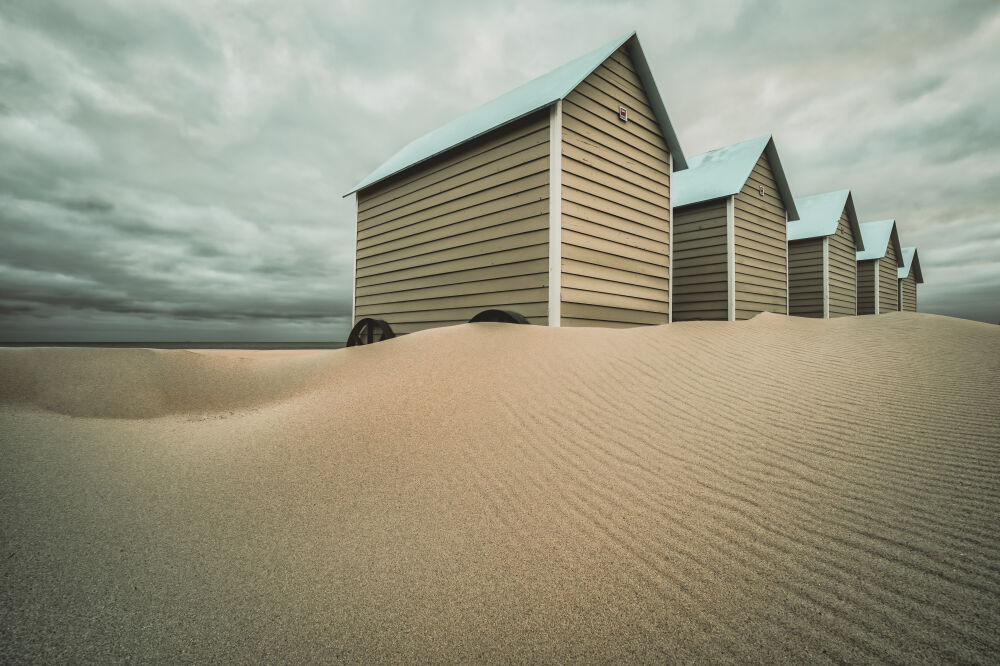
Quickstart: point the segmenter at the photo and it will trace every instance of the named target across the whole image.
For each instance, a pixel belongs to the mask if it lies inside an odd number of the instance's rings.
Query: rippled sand
[[[511,660],[998,661],[1000,651],[1000,327],[928,315],[900,314],[821,321],[762,315],[748,322],[683,324],[630,330],[574,329],[478,324],[427,331],[366,348],[302,353],[2,348],[0,359],[0,661],[154,661]]]

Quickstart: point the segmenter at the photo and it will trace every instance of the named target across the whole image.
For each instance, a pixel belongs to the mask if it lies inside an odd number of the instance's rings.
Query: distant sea
[[[108,342],[61,342],[0,342],[0,347],[78,347],[101,348],[141,348],[164,349],[227,349],[272,350],[323,349],[336,349],[345,347],[345,342],[192,342],[132,341],[124,342],[120,341]]]

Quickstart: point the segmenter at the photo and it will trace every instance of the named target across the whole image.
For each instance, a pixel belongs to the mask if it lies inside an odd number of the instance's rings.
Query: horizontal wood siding
[[[786,212],[765,152],[761,156],[734,202],[735,224],[735,255],[736,319],[745,319],[763,311],[787,314],[787,298]],[[764,196],[759,193],[759,186],[764,186]]]
[[[901,310],[908,312],[917,312],[917,284],[912,272],[909,276],[903,279],[899,280],[899,285],[901,304]]]
[[[789,313],[794,316],[815,317],[822,318],[824,313],[823,262],[823,237],[790,242],[788,246],[789,256]]]
[[[857,262],[857,297],[858,315],[875,314],[875,273],[877,260],[866,260]]]
[[[492,308],[514,309],[535,324],[547,322],[548,250],[548,111],[544,111],[455,149],[358,194],[357,263],[355,289],[356,320],[368,316],[386,319],[397,333],[407,333],[429,327],[463,323],[482,310]]]
[[[562,179],[562,245],[561,326],[617,326],[667,323],[669,286],[669,151],[627,51],[620,48],[563,100]],[[629,122],[619,121],[619,105],[628,108]]]
[[[879,283],[879,314],[898,311],[898,269],[895,248],[890,240],[885,256],[878,260],[880,268]]]
[[[674,321],[699,320],[726,320],[728,316],[727,218],[727,198],[674,209],[673,288],[672,292]]]
[[[845,209],[842,214],[836,233],[829,237],[828,245],[829,289],[829,317],[852,316],[856,315],[857,281],[857,269],[855,237]]]

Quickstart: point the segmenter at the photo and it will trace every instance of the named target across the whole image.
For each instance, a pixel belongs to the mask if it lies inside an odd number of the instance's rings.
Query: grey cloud
[[[921,293],[922,308],[997,320],[984,294],[1000,293],[1000,268],[987,255],[997,236],[996,212],[1000,201],[1000,140],[994,120],[1000,85],[992,64],[1000,57],[1000,20],[993,2],[842,3],[712,0],[696,5],[678,2],[515,2],[486,7],[458,2],[303,2],[280,7],[249,3],[235,9],[199,4],[138,0],[126,3],[0,3],[0,322],[0,337],[132,337],[343,339],[349,326],[353,240],[353,203],[340,194],[412,138],[630,28],[638,30],[682,143],[690,154],[769,131],[775,132],[793,189],[800,195],[852,186],[862,218],[897,217],[907,242],[918,242],[927,283]],[[974,289],[964,284],[956,267],[977,265]]]

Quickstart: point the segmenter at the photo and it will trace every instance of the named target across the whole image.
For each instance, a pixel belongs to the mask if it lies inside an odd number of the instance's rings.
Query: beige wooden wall
[[[823,260],[823,237],[790,242],[788,246],[789,256],[789,315],[822,318],[824,314]]]
[[[668,312],[670,173],[669,150],[626,48],[614,53],[568,96],[562,103],[562,201],[561,326],[623,326],[667,323]],[[628,123],[618,120],[619,105],[628,109]]]
[[[912,272],[909,276],[903,279],[899,280],[899,287],[901,303],[901,311],[916,312],[917,308],[917,284]]]
[[[829,292],[829,317],[852,316],[856,315],[857,291],[857,269],[855,237],[845,209],[842,215],[836,233],[828,238]]]
[[[885,256],[879,260],[879,314],[898,311],[898,267],[896,261],[897,256],[893,244],[890,239]]]
[[[734,198],[735,285],[736,319],[747,319],[762,311],[787,314],[786,286],[787,272],[786,239],[786,212],[765,152],[759,160],[741,191]],[[762,197],[758,191],[761,185],[766,189]]]
[[[547,320],[548,246],[549,126],[547,110],[495,132],[358,194],[358,216],[355,320],[368,316],[386,319],[398,334],[435,326],[463,323],[482,310],[497,307],[519,311],[533,323],[544,324]]]
[[[857,303],[858,307],[857,311],[857,315],[875,314],[875,272],[878,261],[873,259],[856,262],[857,266]]]
[[[673,287],[672,293],[674,321],[698,320],[726,320],[728,316],[727,216],[727,198],[694,205],[674,210]]]

